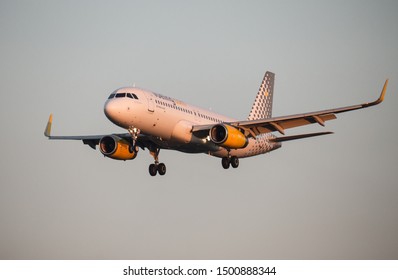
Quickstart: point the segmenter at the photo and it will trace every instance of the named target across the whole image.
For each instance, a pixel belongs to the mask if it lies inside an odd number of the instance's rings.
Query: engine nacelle
[[[245,148],[248,144],[248,140],[246,136],[242,132],[236,128],[232,126],[224,124],[217,124],[211,128],[209,134],[210,138],[214,143],[226,148],[234,149]]]
[[[117,136],[113,135],[108,135],[101,138],[101,139],[99,143],[100,150],[103,155],[113,159],[122,160],[129,160],[133,159],[137,156],[137,152],[135,150],[128,141]]]

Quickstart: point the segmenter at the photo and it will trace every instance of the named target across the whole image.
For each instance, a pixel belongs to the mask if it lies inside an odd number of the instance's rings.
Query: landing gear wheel
[[[230,166],[230,159],[226,157],[223,157],[221,163],[222,163],[222,167],[225,169],[228,169]]]
[[[232,156],[230,159],[231,166],[234,168],[237,168],[239,165],[239,160],[236,156]]]
[[[149,172],[151,176],[156,176],[158,169],[157,165],[153,164],[150,164],[149,167]]]
[[[155,163],[154,164],[150,164],[149,168],[149,172],[151,176],[156,176],[157,173],[162,176],[166,174],[166,167],[164,163],[159,163],[159,154],[160,150],[159,148],[155,146],[156,147],[151,146],[153,147],[149,147],[150,154],[152,155],[155,161]]]
[[[162,176],[165,175],[166,171],[166,167],[164,163],[160,163],[159,165],[158,163],[157,170],[160,176],[161,174]]]

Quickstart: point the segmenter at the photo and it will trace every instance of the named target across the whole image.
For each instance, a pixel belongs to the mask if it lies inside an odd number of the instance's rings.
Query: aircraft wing
[[[246,136],[254,137],[260,134],[277,131],[284,135],[286,129],[292,128],[314,123],[317,123],[324,126],[326,121],[336,119],[336,114],[361,109],[376,105],[382,102],[384,98],[388,82],[388,79],[386,81],[379,98],[372,102],[350,106],[319,111],[301,114],[270,118],[266,119],[250,120],[231,122],[227,124],[242,129]],[[212,128],[208,126],[193,126],[193,132],[199,134],[205,130]]]
[[[70,136],[55,136],[51,135],[52,120],[53,118],[52,114],[51,114],[44,132],[44,134],[48,139],[53,140],[82,140],[83,143],[89,145],[91,148],[96,149],[96,146],[100,143],[101,138],[110,134],[98,135],[92,135]],[[137,140],[137,145],[143,149],[147,147],[155,145],[150,139],[149,137],[143,134],[139,134]],[[128,133],[116,133],[111,134],[130,141],[132,136]]]

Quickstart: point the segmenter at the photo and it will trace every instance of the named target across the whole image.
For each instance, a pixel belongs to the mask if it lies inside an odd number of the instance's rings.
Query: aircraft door
[[[154,112],[155,110],[155,106],[154,101],[152,96],[149,96],[147,97],[148,101],[148,111],[150,112]]]

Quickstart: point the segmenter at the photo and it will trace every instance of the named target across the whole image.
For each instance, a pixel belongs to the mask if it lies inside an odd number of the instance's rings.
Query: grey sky
[[[0,158],[0,259],[310,259],[398,259],[398,151],[397,147],[398,5],[396,1],[36,1],[2,1],[0,5],[0,120],[2,152]],[[333,135],[286,143],[278,150],[269,154],[242,160],[239,169],[223,171],[219,159],[201,155],[191,155],[161,150],[161,161],[168,165],[167,176],[150,178],[147,169],[153,158],[143,150],[134,161],[121,162],[108,159],[79,142],[47,141],[42,134],[49,114],[54,113],[53,134],[92,134],[121,132],[103,116],[103,105],[110,92],[121,86],[134,84],[240,119],[246,118],[266,69],[276,73],[273,115],[277,116],[350,105],[374,100],[379,95],[386,77],[391,79],[384,104],[370,109],[338,115],[338,119],[327,123],[326,128],[314,126],[292,130],[289,134],[328,130],[335,131]]]

